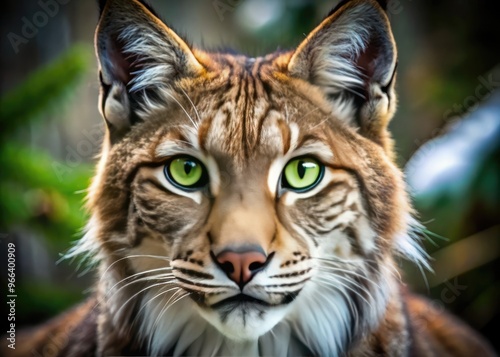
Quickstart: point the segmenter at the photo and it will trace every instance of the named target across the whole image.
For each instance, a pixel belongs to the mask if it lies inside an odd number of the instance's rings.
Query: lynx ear
[[[358,128],[361,134],[386,147],[389,141],[386,128],[395,111],[394,83],[397,57],[395,44],[388,20],[381,4],[373,0],[342,1],[314,31],[305,39],[292,56],[288,65],[289,75],[303,79],[319,87],[330,101],[335,112],[339,118]]]
[[[139,0],[100,0],[101,14],[95,37],[95,45],[100,68],[101,93],[100,100],[100,110],[108,125],[112,142],[118,140],[133,124],[141,119],[141,113],[147,112],[149,107],[154,106],[155,101],[166,96],[176,80],[182,77],[198,75],[203,69],[186,43],[160,20],[149,7]]]

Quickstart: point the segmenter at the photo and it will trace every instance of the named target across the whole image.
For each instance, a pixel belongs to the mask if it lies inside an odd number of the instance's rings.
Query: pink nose
[[[216,259],[222,269],[228,276],[228,277],[239,285],[242,286],[249,282],[253,276],[263,268],[267,259],[265,255],[258,251],[234,252],[235,251],[226,250],[217,255]]]

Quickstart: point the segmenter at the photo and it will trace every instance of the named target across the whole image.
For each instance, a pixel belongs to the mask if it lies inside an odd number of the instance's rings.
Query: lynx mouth
[[[239,294],[234,296],[227,298],[212,305],[210,307],[214,309],[229,309],[244,306],[258,305],[268,307],[274,306],[273,305],[264,301],[250,296],[245,294]]]

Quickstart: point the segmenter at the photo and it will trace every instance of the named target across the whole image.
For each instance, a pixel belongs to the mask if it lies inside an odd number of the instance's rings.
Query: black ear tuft
[[[144,0],[138,0],[143,6],[147,8],[149,12],[150,12],[156,17],[161,20],[163,20],[161,16],[155,10],[149,3],[148,1]],[[161,21],[163,22],[165,21]]]
[[[348,3],[354,0],[342,0],[328,13],[327,17],[328,17],[336,12],[343,6]],[[376,0],[376,1],[384,11],[387,11],[387,5],[388,1],[386,0]]]
[[[98,0],[99,10],[99,16],[101,15],[104,9],[107,2],[107,0]]]
[[[388,1],[386,0],[377,0],[377,1],[381,7],[384,11],[388,11],[387,10]]]
[[[378,3],[383,10],[384,8],[384,11],[387,11],[387,0],[377,0]]]
[[[326,17],[329,17],[335,13],[343,6],[353,0],[342,0],[328,13]]]

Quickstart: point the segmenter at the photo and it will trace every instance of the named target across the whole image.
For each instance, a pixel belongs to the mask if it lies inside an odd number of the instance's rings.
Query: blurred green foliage
[[[45,67],[38,70],[23,83],[0,99],[0,165],[1,169],[0,192],[0,232],[28,231],[39,236],[51,255],[67,250],[70,239],[85,225],[86,215],[82,209],[83,195],[77,193],[88,186],[92,168],[87,164],[82,164],[65,173],[63,181],[58,175],[53,166],[59,162],[47,152],[31,146],[30,141],[22,138],[28,127],[61,111],[70,104],[76,90],[90,67],[91,52],[88,47],[77,46],[72,48]],[[16,290],[19,295],[17,321],[27,323],[46,318],[81,299],[81,291],[67,286],[62,287],[54,281],[41,281],[31,277],[18,275]],[[47,253],[37,252],[42,255]]]
[[[3,96],[0,100],[0,123],[2,127],[0,138],[3,139],[15,132],[25,128],[25,125],[37,119],[44,118],[56,109],[60,109],[64,103],[80,82],[89,66],[89,61],[90,57],[88,48],[83,46],[77,46],[72,48],[60,57],[45,67],[32,74],[25,82],[15,89]]]
[[[73,236],[77,230],[83,226],[85,217],[80,208],[83,199],[74,193],[87,186],[91,170],[88,166],[82,165],[68,173],[63,181],[59,179],[53,167],[56,160],[47,153],[31,147],[29,143],[24,143],[15,136],[36,120],[42,120],[55,111],[60,111],[69,100],[89,67],[89,50],[85,47],[74,47],[49,65],[32,74],[24,83],[0,99],[0,124],[2,128],[0,135],[0,167],[2,167],[2,179],[0,183],[0,211],[0,227],[8,231],[15,226],[25,226],[37,230],[52,241],[62,240],[67,243],[67,236]]]

